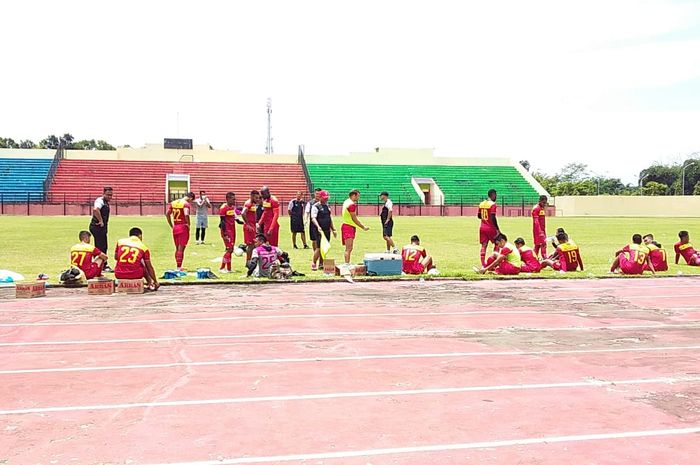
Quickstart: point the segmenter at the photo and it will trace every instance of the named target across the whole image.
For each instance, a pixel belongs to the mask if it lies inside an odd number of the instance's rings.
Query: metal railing
[[[43,184],[44,192],[49,192],[58,168],[60,160],[64,158],[64,150],[62,144],[56,151],[51,164],[45,180]]]

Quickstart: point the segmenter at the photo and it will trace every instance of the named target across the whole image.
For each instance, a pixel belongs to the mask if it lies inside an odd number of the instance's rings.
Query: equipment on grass
[[[246,246],[245,244],[241,244],[236,247],[233,252],[235,256],[240,257],[244,255],[246,251]]]
[[[399,276],[402,272],[402,261],[401,257],[390,253],[369,253],[364,255],[364,264],[365,264],[368,276]]]
[[[331,247],[330,241],[326,238],[325,234],[321,233],[320,253],[322,258],[325,260],[328,253]]]

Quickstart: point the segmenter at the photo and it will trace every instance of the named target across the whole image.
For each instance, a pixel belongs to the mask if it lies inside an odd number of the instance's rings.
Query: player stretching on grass
[[[477,217],[481,220],[479,234],[479,240],[481,247],[480,256],[482,267],[486,267],[486,258],[488,243],[495,242],[495,238],[500,232],[496,217],[497,207],[496,203],[497,193],[495,189],[488,190],[488,199],[480,202]],[[496,247],[494,247],[494,252],[496,251]]]
[[[70,251],[71,259],[71,265],[80,269],[85,275],[86,279],[92,279],[101,276],[103,265],[107,261],[108,256],[95,246],[90,243],[91,235],[88,231],[80,231],[79,236],[80,242],[72,247]]]
[[[556,238],[558,245],[553,255],[542,261],[543,268],[549,266],[556,271],[567,272],[577,271],[578,267],[583,272],[584,266],[578,246],[569,240],[567,233],[562,231],[557,233]]]
[[[192,192],[188,192],[184,198],[171,202],[168,206],[166,213],[166,218],[168,223],[171,228],[176,249],[175,254],[176,266],[179,272],[183,270],[182,265],[184,258],[184,253],[190,237],[190,219],[191,203],[196,198]]]
[[[516,275],[520,273],[521,269],[521,257],[518,249],[512,244],[507,242],[507,238],[505,234],[499,233],[494,239],[494,244],[498,247],[498,251],[493,254],[486,262],[485,266],[480,269],[475,267],[475,271],[481,274],[489,272],[494,272],[500,275]]]
[[[642,243],[642,237],[639,233],[632,236],[632,243],[627,245],[623,248],[615,253],[616,256],[609,271],[614,274],[619,269],[622,274],[633,275],[642,275],[645,268],[650,269],[653,275],[655,270],[650,260],[648,247]]]
[[[521,272],[528,273],[539,273],[541,269],[541,264],[537,258],[533,249],[525,245],[524,239],[519,237],[514,242],[515,245],[519,250],[522,262]]]
[[[675,255],[675,263],[678,264],[681,256],[685,259],[686,263],[690,266],[700,266],[700,256],[690,243],[689,235],[688,231],[680,231],[678,234],[680,241],[674,245]]]
[[[667,256],[666,251],[662,248],[661,244],[655,241],[653,234],[646,234],[643,239],[645,244],[648,248],[650,261],[655,271],[659,272],[668,270]],[[646,271],[651,269],[646,264],[644,268]]]
[[[143,234],[140,228],[132,228],[129,232],[129,238],[122,239],[117,242],[115,253],[116,264],[115,269],[115,277],[118,279],[145,279],[149,290],[154,291],[159,288],[159,284],[157,280],[156,274],[150,260],[150,252],[147,246],[142,242]]]
[[[354,240],[356,236],[357,226],[365,231],[369,231],[369,227],[365,227],[359,220],[357,216],[357,202],[360,196],[360,190],[353,190],[349,192],[349,198],[344,201],[342,209],[342,216],[341,237],[342,243],[345,247],[345,251],[344,256],[346,265],[349,265],[351,260],[351,256],[354,246]]]
[[[237,213],[235,203],[235,193],[231,192],[227,192],[226,197],[226,202],[222,204],[219,210],[220,220],[219,226],[224,244],[225,248],[225,252],[223,256],[221,266],[219,271],[224,274],[232,272],[232,253],[235,246],[236,236],[236,223],[243,224]]]
[[[257,190],[251,190],[249,199],[245,201],[241,214],[243,218],[244,222],[243,230],[244,234],[244,242],[246,245],[246,252],[247,256],[246,263],[251,260],[253,250],[255,246],[255,239],[257,232],[258,210],[261,209],[261,203],[260,192]]]
[[[540,195],[538,204],[534,206],[531,213],[533,224],[533,233],[534,253],[535,257],[539,255],[542,259],[546,258],[546,245],[547,241],[546,228],[546,208],[548,199],[546,195]]]

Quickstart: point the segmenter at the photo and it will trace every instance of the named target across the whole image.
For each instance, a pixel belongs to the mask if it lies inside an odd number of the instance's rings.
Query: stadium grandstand
[[[107,184],[115,189],[115,202],[125,206],[136,204],[161,205],[189,190],[204,190],[216,202],[223,201],[226,191],[234,191],[240,200],[246,198],[251,188],[269,185],[276,196],[284,203],[295,196],[297,191],[307,193],[318,187],[331,191],[331,204],[341,204],[350,190],[356,188],[362,191],[361,204],[377,204],[379,191],[389,190],[395,203],[410,206],[476,205],[483,199],[487,190],[492,187],[499,191],[501,205],[528,205],[536,202],[538,195],[547,193],[520,165],[505,158],[472,158],[436,157],[431,149],[377,149],[371,152],[345,155],[315,155],[309,156],[248,154],[232,151],[215,150],[207,145],[196,145],[189,149],[167,149],[161,144],[148,144],[141,148],[122,148],[112,151],[84,150],[67,150],[63,151],[7,149],[0,150],[0,200],[3,204],[24,203],[65,204],[73,205],[90,203]],[[152,213],[154,209],[141,210],[129,213]]]
[[[487,190],[494,187],[499,193],[499,203],[505,205],[536,204],[539,194],[548,194],[541,185],[520,165],[505,158],[472,158],[436,157],[431,149],[377,149],[370,153],[354,153],[347,156],[306,156],[306,164],[313,187],[321,187],[333,193],[332,203],[342,202],[348,191],[356,187],[363,192],[360,203],[377,204],[379,191],[389,191],[395,203],[407,205],[475,205],[485,198]]]

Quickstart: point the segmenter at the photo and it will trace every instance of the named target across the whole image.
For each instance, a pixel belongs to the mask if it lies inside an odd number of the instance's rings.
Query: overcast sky
[[[626,182],[635,182],[638,171],[653,161],[674,161],[700,148],[700,1],[422,1],[167,1],[14,1],[0,5],[2,46],[0,136],[38,140],[51,133],[71,132],[77,138],[101,138],[114,144],[138,146],[178,135],[221,148],[263,153],[266,139],[266,98],[272,98],[275,153],[296,153],[297,144],[305,144],[308,155],[370,150],[374,147],[434,147],[438,154],[469,156],[500,156],[530,160],[535,169],[553,172],[569,161],[587,162],[594,172],[622,177]]]

